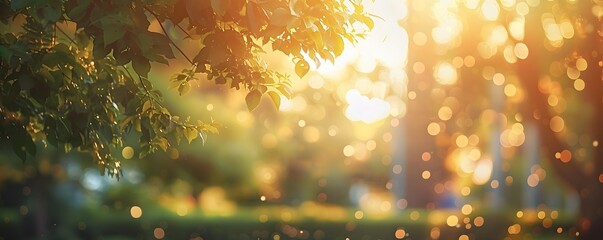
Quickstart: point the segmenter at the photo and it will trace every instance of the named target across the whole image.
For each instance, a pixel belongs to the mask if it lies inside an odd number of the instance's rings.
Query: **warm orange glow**
[[[472,213],[473,209],[473,208],[470,204],[466,204],[461,208],[461,212],[465,215],[468,215]]]
[[[428,152],[423,152],[421,157],[423,161],[429,161],[431,158],[431,154]]]
[[[478,161],[478,162],[475,168],[473,176],[473,183],[477,184],[478,185],[482,185],[488,182],[491,176],[493,168],[493,164],[491,160],[489,159],[485,159]]]
[[[163,239],[165,236],[165,231],[161,228],[155,228],[153,232],[154,237],[157,239]]]
[[[435,227],[431,229],[430,233],[430,237],[433,239],[439,239],[440,237],[440,229],[437,227]]]
[[[480,227],[484,225],[484,218],[480,216],[478,218],[477,216],[474,220],[474,224],[476,227]]]
[[[406,233],[404,229],[398,229],[395,231],[395,235],[396,239],[403,239],[406,235]]]
[[[459,221],[458,217],[454,215],[451,215],[447,218],[446,222],[448,226],[453,227],[457,225]]]
[[[566,163],[570,161],[572,159],[572,155],[571,151],[567,150],[563,150],[560,154],[560,158],[559,158],[562,162]]]
[[[440,108],[438,112],[438,115],[441,120],[446,121],[450,119],[451,119],[453,113],[450,107],[444,106]]]
[[[181,93],[166,92],[157,102],[146,94],[100,96],[103,100],[117,98],[118,111],[127,110],[110,119],[118,129],[123,118],[136,122],[131,139],[102,147],[122,159],[135,159],[146,154],[147,148],[157,148],[143,160],[129,160],[120,183],[89,176],[100,170],[73,171],[70,160],[65,160],[66,171],[50,161],[40,161],[40,171],[24,166],[25,174],[13,173],[0,164],[0,179],[25,180],[39,173],[80,183],[90,194],[124,200],[112,201],[101,209],[114,207],[144,228],[143,235],[157,239],[170,238],[176,231],[172,219],[235,222],[241,219],[275,229],[230,234],[236,238],[297,239],[372,238],[365,224],[385,220],[382,238],[475,239],[487,238],[488,234],[507,239],[570,237],[580,229],[571,224],[585,196],[556,189],[580,174],[603,185],[603,171],[596,168],[593,158],[599,150],[598,108],[603,99],[583,97],[594,92],[603,62],[591,41],[602,31],[595,20],[603,18],[603,7],[597,1],[495,0],[375,1],[267,0],[241,1],[215,0],[202,3],[208,12],[231,4],[231,10],[212,16],[219,20],[206,35],[185,36],[202,28],[186,25],[199,19],[183,19],[180,26],[168,21],[170,45],[163,49],[151,49],[159,43],[142,38],[128,45],[106,44],[109,61],[124,45],[128,56],[161,58],[163,51],[175,50],[181,41],[201,46],[225,39],[221,48],[173,53],[204,60],[193,64],[201,83],[191,82],[192,103],[172,99]],[[64,134],[79,133],[84,146],[96,138],[104,139],[108,133],[87,130],[87,125],[107,120],[91,114],[79,129],[66,129]],[[67,64],[50,66],[38,74],[50,80],[64,73],[76,77],[77,69]],[[355,43],[335,30],[364,28],[362,21],[376,25]],[[198,120],[215,119],[221,126],[219,136],[187,125]],[[67,111],[87,109],[70,98],[39,103],[45,107],[58,104]],[[157,122],[148,120],[149,110],[164,107],[179,113]],[[62,121],[73,122],[72,113],[42,124],[29,115],[22,118],[44,129]],[[151,94],[175,84],[149,74]],[[29,136],[41,139],[35,150],[52,145],[53,135],[44,136],[26,126]],[[358,13],[312,16],[339,4]],[[92,84],[52,86],[66,92],[96,86],[101,80],[92,79]],[[115,186],[133,187],[145,193],[123,199]],[[28,79],[9,79],[8,85],[22,87],[21,94],[30,95]],[[134,58],[115,71],[122,81],[128,69],[141,67]],[[6,48],[10,35],[0,48],[9,51],[0,65],[24,60]],[[68,43],[68,50],[79,53],[83,59],[99,53]],[[33,207],[23,202],[16,206],[20,217],[31,217]],[[13,123],[0,102],[0,129]],[[182,149],[174,142],[200,135],[207,145],[184,142]],[[232,75],[209,64],[222,61],[220,68],[236,66],[241,75]],[[344,227],[336,231],[314,228],[325,221]],[[146,89],[143,75],[139,81],[114,86]],[[559,176],[557,167],[568,168],[578,164],[577,172]],[[238,81],[244,81],[240,92],[225,94]],[[138,49],[135,42],[154,44],[148,52]],[[337,26],[322,21],[341,22],[349,18],[359,22]],[[162,9],[158,8],[125,8],[127,13]],[[225,38],[233,31],[245,31],[241,39]],[[260,57],[242,50],[265,50]],[[127,28],[127,38],[136,37],[134,29]],[[146,107],[122,106],[142,101]],[[23,198],[30,198],[31,189],[23,189]],[[17,148],[30,159],[30,149]],[[250,112],[245,105],[251,103],[258,106]],[[45,60],[46,51],[40,51],[39,61]],[[3,219],[9,225],[21,219]],[[155,19],[157,34],[164,33]],[[148,135],[149,126],[160,131]],[[186,5],[203,1],[180,1]],[[294,81],[281,80],[281,73]],[[87,25],[105,25],[104,20]],[[370,12],[367,20],[359,12]],[[154,158],[179,160],[160,162]],[[170,136],[171,132],[182,133],[180,137]],[[175,67],[171,59],[166,69]]]
[[[423,171],[422,174],[422,178],[426,180],[430,178],[431,177],[431,173],[428,171]]]
[[[578,90],[576,91],[581,91],[585,89],[586,85],[584,80],[580,79],[576,79],[574,82],[573,87],[574,85],[574,89]]]
[[[514,224],[509,227],[508,228],[508,233],[511,234],[519,234],[521,231],[521,225],[517,224]]]
[[[438,123],[433,122],[429,124],[427,130],[430,135],[434,136],[439,134],[440,132],[440,127]]]
[[[539,179],[538,175],[534,174],[530,174],[527,180],[527,184],[531,187],[536,187],[539,183],[540,179]]]
[[[497,20],[499,15],[500,9],[498,4],[497,1],[493,0],[485,0],[482,4],[481,8],[481,12],[483,16],[486,20],[492,21]]]
[[[457,69],[451,64],[447,62],[442,62],[435,67],[434,74],[435,79],[441,84],[444,85],[451,85],[456,83],[458,78],[458,76]]]
[[[565,127],[565,121],[559,116],[555,116],[550,119],[550,127],[554,132],[558,132],[558,133],[563,131]]]

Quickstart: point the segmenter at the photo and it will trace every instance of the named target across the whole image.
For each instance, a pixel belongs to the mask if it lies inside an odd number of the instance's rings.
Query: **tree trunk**
[[[576,225],[579,239],[591,240],[600,239],[603,234],[603,184],[599,177],[603,172],[603,147],[594,147],[592,156],[586,169],[574,159],[566,163],[554,157],[556,153],[571,148],[551,130],[549,123],[552,116],[547,101],[547,96],[539,90],[538,82],[541,77],[548,74],[544,69],[548,69],[549,61],[544,56],[554,56],[551,52],[547,53],[543,46],[543,41],[547,41],[542,29],[540,15],[532,13],[526,17],[526,26],[525,41],[529,49],[529,58],[517,61],[518,76],[526,92],[528,103],[524,105],[522,111],[524,116],[532,118],[538,125],[543,142],[543,146],[546,150],[545,155],[556,175],[580,196],[580,214]],[[575,16],[585,13],[587,22],[582,24],[591,24],[595,28],[585,37],[577,36],[566,42],[565,50],[573,50],[580,56],[586,59],[588,63],[587,71],[582,72],[581,77],[586,83],[586,87],[581,95],[587,107],[592,107],[593,112],[590,131],[593,140],[603,144],[603,132],[600,128],[603,117],[603,100],[601,74],[601,39],[596,32],[600,26],[600,20],[590,16],[589,12],[593,5],[591,1],[583,1],[575,8],[567,11],[574,11]],[[571,49],[572,45],[576,49]]]
[[[50,236],[50,231],[49,227],[50,223],[49,218],[49,206],[48,202],[51,200],[49,186],[50,179],[46,176],[37,173],[32,180],[31,178],[32,196],[32,206],[33,224],[34,229],[35,239],[48,239]]]
[[[580,232],[579,239],[590,240],[594,240],[601,239],[603,235],[603,185],[598,179],[593,179],[587,187],[581,191],[580,197],[581,197],[580,215],[578,228]]]

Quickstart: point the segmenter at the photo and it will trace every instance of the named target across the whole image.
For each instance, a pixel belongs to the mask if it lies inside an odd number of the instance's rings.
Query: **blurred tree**
[[[169,64],[169,59],[176,59],[173,49],[191,66],[174,75],[170,84],[182,95],[190,91],[190,84],[200,75],[219,84],[227,84],[232,88],[248,90],[246,102],[249,109],[255,109],[264,93],[269,95],[278,108],[281,95],[289,96],[289,76],[270,70],[260,56],[266,45],[293,58],[296,74],[302,78],[309,70],[309,60],[319,65],[321,61],[332,61],[343,52],[344,40],[352,42],[373,26],[373,22],[365,13],[362,6],[337,0],[320,1],[312,0],[265,1],[221,0],[104,1],[86,0],[31,0],[17,1],[1,0],[0,20],[3,24],[0,39],[0,75],[3,80],[0,86],[0,141],[11,146],[13,151],[24,161],[28,155],[36,155],[36,141],[69,151],[73,148],[91,153],[103,173],[119,177],[121,163],[110,151],[122,145],[124,137],[133,130],[139,134],[140,158],[158,149],[165,150],[185,139],[189,141],[217,132],[216,125],[173,115],[162,103],[162,94],[148,78],[153,63]],[[182,31],[186,38],[197,41],[199,47],[190,53],[179,46],[183,39],[174,39],[168,29]]]
[[[454,1],[411,2],[408,27],[412,42],[409,53],[410,79],[409,88],[419,101],[409,102],[409,115],[420,115],[423,119],[406,120],[409,128],[420,125],[420,129],[428,129],[428,125],[434,126],[429,133],[436,139],[427,148],[414,152],[415,156],[435,146],[449,152],[467,145],[454,140],[461,134],[485,132],[481,137],[492,144],[479,144],[483,152],[491,155],[494,166],[493,180],[502,182],[503,160],[517,157],[518,153],[515,149],[523,145],[524,127],[535,126],[541,139],[539,149],[556,176],[579,195],[581,204],[579,221],[576,226],[581,239],[599,239],[603,232],[603,149],[600,145],[603,138],[600,123],[603,119],[602,36],[603,2],[598,0],[586,1],[496,1],[492,0],[478,1]],[[433,12],[433,18],[425,21],[425,12]],[[423,100],[433,102],[428,109],[421,107],[426,105]],[[510,142],[509,134],[517,134],[514,142]],[[493,193],[499,189],[492,189],[493,198],[504,196]],[[431,49],[431,56],[420,49]]]
[[[518,60],[517,69],[519,79],[526,92],[528,103],[522,109],[523,116],[537,124],[541,136],[548,162],[560,179],[578,193],[581,203],[579,225],[581,239],[599,239],[603,234],[603,149],[599,145],[603,140],[603,131],[599,131],[603,117],[603,39],[601,34],[603,30],[603,1],[580,1],[578,2],[563,2],[542,4],[545,11],[526,16],[526,28],[525,43],[530,51],[529,56],[524,60]],[[549,12],[562,14],[563,17],[556,17],[563,22],[570,22],[575,30],[574,36],[567,39],[563,47],[558,46],[554,41],[550,41],[551,30],[547,29],[546,17]],[[548,97],[557,95],[568,99],[577,98],[578,103],[565,111],[558,111],[548,101]],[[580,154],[579,145],[567,141],[569,131],[577,132],[590,140],[585,147],[590,150],[588,155]],[[544,87],[548,75],[559,79],[561,89],[548,88]],[[555,76],[554,70],[555,61],[562,64],[560,76]],[[582,129],[581,124],[587,124],[586,129]],[[579,118],[586,118],[585,123]],[[579,86],[582,82],[586,86]],[[578,76],[574,77],[575,70]]]

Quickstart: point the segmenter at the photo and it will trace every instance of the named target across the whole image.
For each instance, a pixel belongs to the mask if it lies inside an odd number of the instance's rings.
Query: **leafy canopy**
[[[343,52],[345,39],[353,43],[357,37],[362,37],[362,31],[372,28],[373,23],[361,6],[350,1],[336,0],[124,0],[107,1],[87,0],[0,0],[0,18],[2,22],[0,38],[0,120],[0,141],[11,146],[14,152],[24,161],[28,155],[35,155],[38,141],[68,151],[75,149],[88,152],[98,164],[103,174],[120,177],[120,160],[112,155],[112,150],[121,146],[127,134],[137,136],[140,144],[139,159],[159,149],[165,150],[184,139],[190,142],[198,138],[205,140],[207,133],[218,133],[215,124],[192,120],[171,114],[162,104],[162,92],[154,88],[148,77],[153,63],[169,64],[171,59],[185,59],[191,66],[175,74],[169,84],[181,94],[189,93],[191,82],[201,78],[248,91],[246,102],[250,111],[257,106],[262,95],[268,94],[278,107],[281,95],[289,96],[289,76],[271,70],[259,56],[267,47],[290,56],[294,62],[296,74],[301,78],[309,71],[310,61],[318,65],[322,61],[332,61]],[[179,30],[187,37],[201,44],[192,57],[178,46],[184,39],[172,39],[166,30],[167,26]],[[162,31],[151,31],[157,25]]]

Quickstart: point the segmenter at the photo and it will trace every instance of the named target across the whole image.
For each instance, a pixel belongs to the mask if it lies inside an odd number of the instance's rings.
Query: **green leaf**
[[[77,22],[84,18],[87,12],[87,10],[90,5],[91,0],[85,0],[78,2],[77,6],[76,6],[72,9],[71,9],[67,15],[73,20]]]
[[[211,0],[211,5],[214,12],[219,16],[224,16],[230,5],[230,0]]]
[[[143,33],[136,34],[138,41],[138,46],[142,52],[142,53],[146,53],[150,51],[152,49],[153,45],[153,40],[152,36],[145,31],[141,32]],[[156,36],[157,38],[157,35],[162,36],[164,36],[160,34],[157,34]]]
[[[308,62],[302,59],[301,59],[296,63],[295,67],[295,71],[297,75],[301,78],[307,74],[310,68]]]
[[[217,126],[217,125],[210,124],[206,124],[204,127],[204,130],[213,134],[218,134],[219,132]]]
[[[11,5],[11,9],[13,10],[17,10],[28,6],[30,6],[35,2],[32,0],[13,0],[15,1],[10,1]]]
[[[110,24],[112,25],[105,26],[103,33],[103,39],[105,46],[106,46],[124,37],[127,30],[123,25],[114,24]]]
[[[152,105],[151,101],[150,100],[146,100],[148,101],[145,101],[143,105],[141,113],[142,111],[143,113],[150,109]]]
[[[190,90],[191,88],[189,83],[183,83],[178,87],[179,95],[182,96],[186,94],[191,91]]]
[[[28,90],[34,87],[35,82],[30,75],[26,74],[21,74],[17,79],[21,90]]]
[[[33,156],[35,156],[37,151],[36,146],[32,139],[30,135],[23,130],[18,130],[13,133],[20,133],[18,134],[14,134],[11,136],[13,141],[12,144],[13,150],[22,161],[25,162],[27,154],[28,153]]]
[[[82,50],[89,46],[90,41],[90,37],[86,34],[86,32],[82,30],[75,33],[75,41],[77,42],[78,46],[79,49]]]
[[[167,151],[167,150],[169,146],[169,142],[166,138],[162,137],[160,138],[158,138],[157,142],[156,140],[156,145],[158,145],[164,152]]]
[[[245,99],[246,101],[247,106],[249,110],[250,111],[254,110],[259,104],[261,99],[262,94],[257,90],[251,90],[247,95]]]
[[[102,38],[95,38],[93,42],[94,46],[93,47],[93,57],[96,59],[101,59],[105,57],[110,52],[110,48],[106,48]]]
[[[281,100],[280,95],[278,93],[271,91],[269,91],[268,94],[272,100],[273,104],[274,103],[277,110],[280,108]]]
[[[46,5],[41,9],[45,19],[46,20],[53,23],[58,21],[60,19],[62,12],[62,7],[59,2],[55,2],[53,3],[51,2]]]
[[[130,62],[132,57],[132,53],[133,52],[125,50],[127,51],[119,52],[115,52],[114,50],[113,54],[116,62],[116,65],[124,65]]]
[[[195,139],[198,137],[199,137],[199,133],[197,129],[193,128],[186,128],[185,131],[186,135],[185,136],[189,144]]]
[[[185,82],[181,80],[176,80],[172,79],[169,84],[169,85],[168,89],[171,90],[177,88],[178,88]]]
[[[151,66],[149,60],[143,56],[135,55],[132,60],[132,66],[137,73],[142,76],[146,77],[148,74],[150,70]]]
[[[0,57],[5,61],[10,61],[11,58],[13,54],[12,53],[9,48],[7,48],[4,46],[0,46]]]

